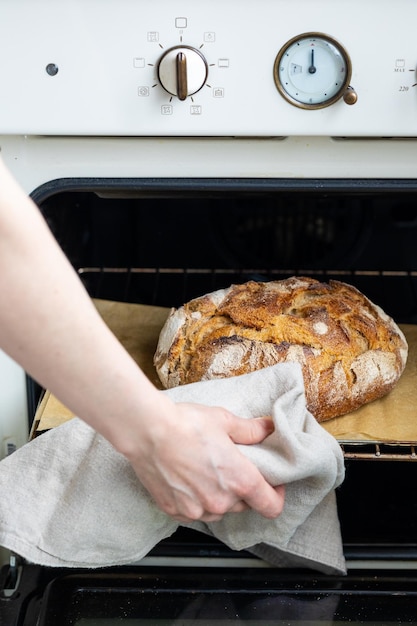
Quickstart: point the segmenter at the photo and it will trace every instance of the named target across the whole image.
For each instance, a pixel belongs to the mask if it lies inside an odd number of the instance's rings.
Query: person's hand
[[[166,419],[154,420],[150,429],[140,431],[140,443],[126,454],[140,480],[162,510],[179,521],[188,522],[193,520],[218,521],[226,512],[239,512],[249,508],[254,509],[267,518],[275,518],[281,513],[284,503],[284,485],[272,486],[268,484],[254,464],[243,455],[235,444],[258,444],[273,431],[273,421],[269,418],[244,419],[236,417],[224,409],[185,403],[177,403],[171,408],[168,427]]]
[[[51,233],[40,211],[10,174],[0,159],[0,293],[9,306],[0,307],[0,347],[43,387],[51,392],[73,413],[82,419],[103,436],[130,461],[137,475],[162,510],[179,520],[217,520],[228,511],[239,512],[249,507],[270,518],[276,517],[283,510],[284,488],[270,486],[257,469],[240,451],[236,443],[249,445],[260,442],[271,432],[272,422],[268,419],[241,420],[225,410],[193,404],[176,404],[154,386],[103,321],[76,273]],[[43,285],[45,297],[39,298],[39,284]]]

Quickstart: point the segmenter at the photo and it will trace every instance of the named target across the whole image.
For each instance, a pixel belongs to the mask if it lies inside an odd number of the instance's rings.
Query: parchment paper
[[[409,355],[406,369],[393,391],[383,398],[366,405],[356,411],[323,423],[322,426],[341,443],[370,441],[384,443],[417,443],[417,325],[400,325],[409,343]],[[162,387],[153,365],[153,357],[161,329],[169,313],[168,308],[96,300],[95,303],[100,314],[114,333],[150,379],[158,388]],[[35,417],[32,437],[40,432],[54,427],[72,418],[73,414],[47,391]]]
[[[417,325],[399,325],[406,337],[409,347],[409,353],[406,367],[403,374],[394,389],[387,395],[380,399],[366,405],[355,411],[344,416],[335,418],[323,424],[327,431],[332,434],[341,442],[368,441],[384,443],[417,443]]]

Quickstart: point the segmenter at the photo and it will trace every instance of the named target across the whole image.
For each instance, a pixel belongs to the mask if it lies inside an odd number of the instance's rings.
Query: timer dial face
[[[332,104],[342,97],[349,85],[351,77],[351,63],[349,57],[343,47],[335,39],[320,33],[305,33],[290,40],[282,47],[276,58],[274,66],[274,79],[278,90],[287,101],[298,107],[306,109],[316,109],[323,108]]]

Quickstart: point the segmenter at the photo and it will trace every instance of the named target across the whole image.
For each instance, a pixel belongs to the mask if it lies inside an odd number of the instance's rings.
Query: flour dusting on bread
[[[405,367],[408,349],[404,335],[393,319],[353,286],[337,281],[321,282],[307,277],[292,277],[281,281],[257,282],[253,281],[219,290],[192,300],[177,309],[172,310],[161,332],[154,360],[156,369],[163,385],[167,388],[197,381],[239,375],[282,362],[293,361],[300,363],[303,372],[308,408],[320,422],[351,411],[386,394],[394,387]]]

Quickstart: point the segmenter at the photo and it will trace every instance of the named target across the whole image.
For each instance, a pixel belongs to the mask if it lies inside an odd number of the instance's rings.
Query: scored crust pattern
[[[297,361],[302,367],[308,409],[320,422],[349,412],[388,393],[397,382],[405,367],[408,349],[405,337],[394,321],[353,286],[332,279],[328,284],[306,277],[292,277],[281,281],[259,282],[252,281],[213,292],[190,301],[180,308],[172,310],[161,332],[154,359],[154,363],[161,382],[167,388],[198,381],[240,375],[282,362]]]

